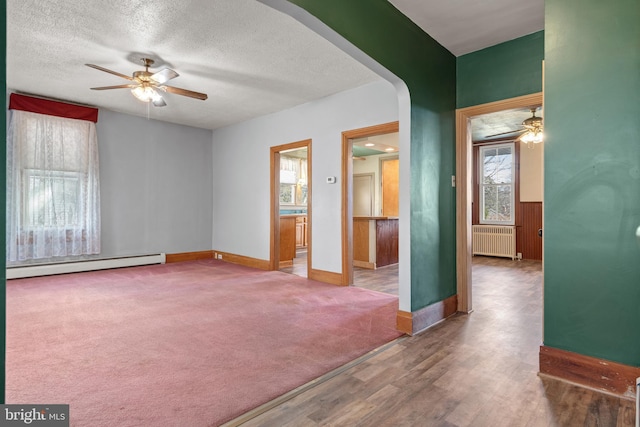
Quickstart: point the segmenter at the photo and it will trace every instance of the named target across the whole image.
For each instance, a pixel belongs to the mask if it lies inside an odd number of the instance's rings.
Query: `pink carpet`
[[[231,419],[358,357],[401,335],[395,329],[397,297],[352,287],[337,287],[278,272],[265,272],[212,260],[7,281],[7,403],[70,403],[71,426],[215,426]]]

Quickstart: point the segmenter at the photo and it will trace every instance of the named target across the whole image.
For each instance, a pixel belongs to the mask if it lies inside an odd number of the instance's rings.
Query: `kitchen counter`
[[[398,263],[398,255],[399,251],[398,246],[398,217],[374,216],[369,217],[354,217],[353,234],[353,250],[354,254],[353,265],[359,267],[373,269],[387,265]]]

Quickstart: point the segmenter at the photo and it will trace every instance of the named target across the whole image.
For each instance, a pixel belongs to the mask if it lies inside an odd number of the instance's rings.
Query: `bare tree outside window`
[[[513,143],[497,145],[481,147],[479,156],[481,176],[480,185],[480,222],[484,224],[497,224],[514,225],[514,193],[513,189],[514,177],[514,148]]]

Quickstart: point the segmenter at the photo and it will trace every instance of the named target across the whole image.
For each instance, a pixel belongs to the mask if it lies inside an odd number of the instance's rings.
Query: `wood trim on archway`
[[[543,104],[543,96],[542,92],[465,108],[456,110],[456,172],[457,180],[456,203],[456,248],[458,311],[468,313],[473,310],[472,301],[472,291],[471,264],[472,252],[471,229],[472,173],[472,155],[471,132],[469,122],[471,118],[479,115],[511,109],[529,107]]]
[[[347,286],[353,283],[353,244],[352,240],[353,228],[353,189],[352,180],[353,170],[352,139],[361,138],[391,133],[399,132],[399,121],[357,129],[342,132],[342,231],[342,278],[341,285]]]

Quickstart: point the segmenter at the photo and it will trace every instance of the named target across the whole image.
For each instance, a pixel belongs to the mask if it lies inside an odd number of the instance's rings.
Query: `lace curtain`
[[[65,118],[15,110],[11,110],[10,122],[7,143],[7,262],[15,264],[29,260],[42,260],[50,258],[96,254],[100,253],[100,220],[98,164],[98,149],[95,123],[89,121]]]

